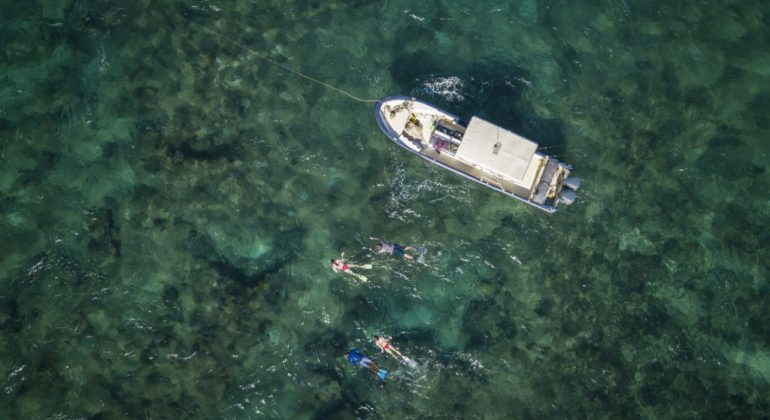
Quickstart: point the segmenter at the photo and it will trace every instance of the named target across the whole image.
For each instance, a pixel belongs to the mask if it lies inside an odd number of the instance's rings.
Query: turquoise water
[[[770,411],[769,183],[770,3],[757,1],[425,2],[135,2],[50,0],[5,4],[0,19],[3,70],[0,74],[0,365],[2,418],[656,418],[763,417]],[[574,165],[583,182],[577,202],[551,216],[430,166],[386,140],[373,119],[372,104],[360,103],[258,58],[250,50],[363,98],[409,93],[466,117],[480,115],[538,141],[545,150]],[[371,256],[369,235],[428,247],[427,266]],[[392,373],[384,384],[341,358],[350,347],[359,347]],[[366,285],[331,272],[327,262],[342,252],[355,263],[373,262]],[[367,341],[375,334],[393,335],[393,343],[419,364],[413,370],[383,356]]]

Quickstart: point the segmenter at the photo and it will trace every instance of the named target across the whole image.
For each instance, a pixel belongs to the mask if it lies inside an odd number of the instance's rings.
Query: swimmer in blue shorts
[[[412,246],[404,246],[394,243],[389,243],[381,239],[374,237],[369,237],[369,239],[379,241],[375,246],[374,250],[376,254],[387,254],[412,260],[415,258],[411,255],[406,252],[408,251],[413,251],[421,257],[425,252],[425,248],[416,248]]]
[[[389,373],[383,369],[379,369],[378,365],[374,362],[368,357],[360,353],[358,349],[354,348],[344,354],[345,357],[353,366],[364,367],[366,368],[378,376],[379,379],[384,380]]]

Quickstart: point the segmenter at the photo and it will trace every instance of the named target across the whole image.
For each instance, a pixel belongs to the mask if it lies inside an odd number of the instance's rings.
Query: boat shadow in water
[[[477,115],[493,123],[517,133],[538,143],[541,149],[548,149],[549,153],[558,157],[563,153],[565,141],[562,125],[558,120],[538,117],[531,106],[521,98],[529,85],[527,81],[532,79],[523,69],[497,57],[493,57],[470,63],[459,63],[446,56],[423,51],[418,54],[405,53],[402,49],[394,48],[395,59],[389,69],[392,77],[398,85],[397,92],[407,92],[411,95],[429,102],[464,119]],[[444,89],[438,91],[432,87],[438,81]]]

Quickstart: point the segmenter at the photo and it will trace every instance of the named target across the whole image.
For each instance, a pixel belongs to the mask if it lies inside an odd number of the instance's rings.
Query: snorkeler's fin
[[[364,269],[372,269],[373,267],[373,265],[368,263],[367,264],[363,264],[358,267],[360,267]]]
[[[413,360],[409,358],[404,356],[399,360],[401,364],[402,364],[411,368],[413,368],[417,367],[417,363]]]
[[[377,374],[380,379],[384,381],[388,374],[388,373],[389,372],[383,369],[379,369],[379,370]]]
[[[426,252],[427,251],[425,247],[418,247],[417,246],[416,251],[419,255],[416,262],[424,264],[425,260],[425,258],[424,256]]]
[[[368,277],[364,275],[356,273],[351,273],[354,274],[360,281],[364,282],[368,282]]]

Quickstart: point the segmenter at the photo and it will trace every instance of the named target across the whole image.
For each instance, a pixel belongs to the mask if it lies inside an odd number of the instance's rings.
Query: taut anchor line
[[[266,55],[258,52],[251,48],[227,36],[182,15],[185,19],[206,31],[241,48],[255,56],[281,68],[300,77],[318,84],[357,101],[365,103],[374,103],[378,101],[377,99],[362,99],[344,90],[312,77],[286,66],[272,59]]]

